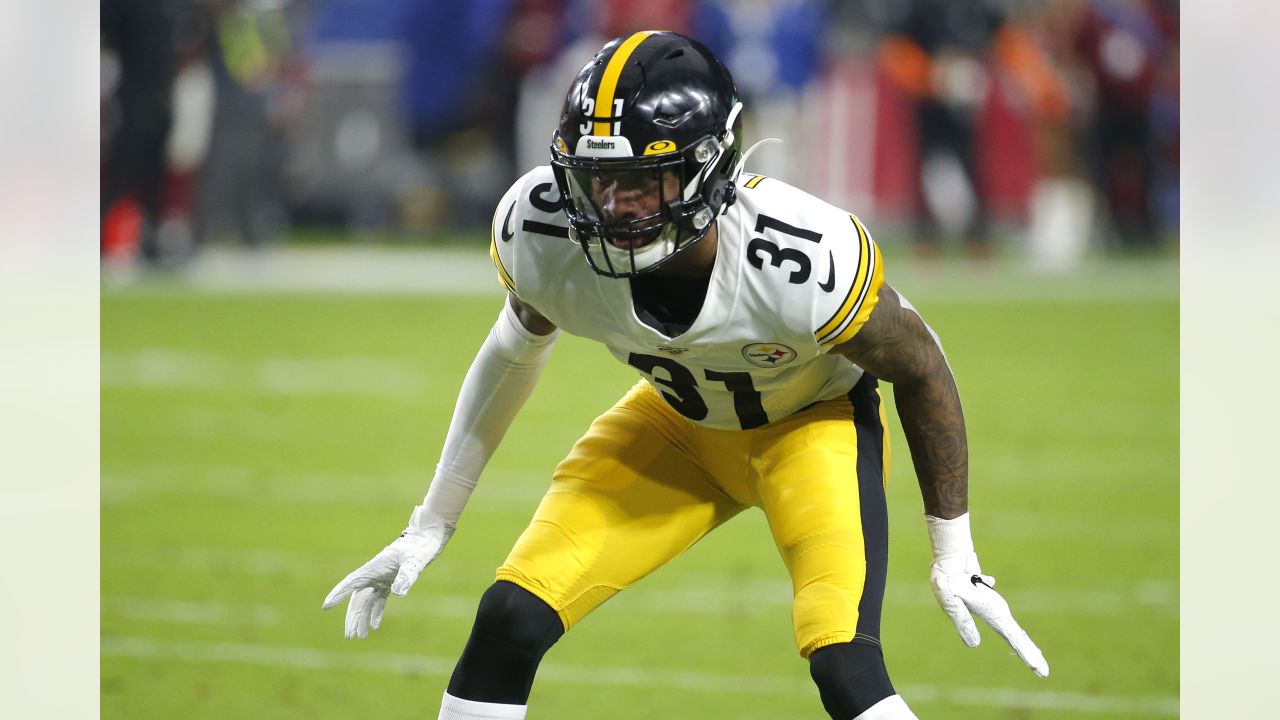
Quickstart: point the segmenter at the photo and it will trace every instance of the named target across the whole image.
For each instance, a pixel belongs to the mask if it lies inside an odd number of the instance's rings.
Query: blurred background
[[[549,139],[570,79],[606,40],[638,29],[665,28],[698,37],[727,62],[745,102],[747,139],[783,138],[754,156],[751,170],[781,178],[862,216],[889,252],[900,247],[919,258],[1011,256],[1042,270],[1072,269],[1087,255],[1174,255],[1178,244],[1179,148],[1179,30],[1177,0],[645,0],[470,0],[103,0],[101,34],[101,248],[109,267],[184,267],[209,247],[269,248],[311,242],[465,245],[484,233],[495,201],[516,177],[547,160]]]
[[[571,1],[567,0],[102,0],[100,40],[101,182],[100,405],[100,698],[102,718],[417,718],[433,716],[485,586],[534,511],[555,466],[589,424],[636,380],[598,344],[562,336],[537,388],[488,466],[456,536],[408,597],[392,599],[383,628],[362,644],[341,639],[342,611],[319,611],[330,587],[395,536],[426,489],[464,375],[504,299],[487,251],[492,207],[514,178],[542,163],[569,79],[607,39],[641,29],[677,29],[701,39],[726,61],[746,102],[747,140],[781,137],[752,156],[750,170],[781,178],[860,215],[884,250],[887,277],[940,332],[966,401],[975,542],[1002,592],[1052,663],[1050,679],[1034,678],[990,632],[979,649],[965,649],[931,595],[921,502],[898,423],[891,413],[890,566],[882,635],[895,684],[921,717],[954,720],[1105,720],[1179,716],[1179,447],[1206,446],[1212,460],[1196,482],[1220,493],[1241,450],[1243,435],[1179,445],[1179,5],[1157,0]],[[550,652],[534,689],[532,718],[818,718],[821,705],[790,640],[790,586],[761,514],[748,511],[599,610]],[[1216,137],[1189,180],[1222,196],[1199,252],[1214,257],[1249,231],[1230,207],[1268,192],[1275,165]],[[1237,310],[1263,281],[1240,283],[1233,269],[1209,287],[1233,287],[1231,308],[1188,302],[1209,323],[1213,363],[1194,376],[1215,395],[1192,413],[1222,432],[1222,336],[1254,336]],[[1242,20],[1215,7],[1200,24],[1233,44]],[[1200,102],[1219,121],[1267,129],[1266,114],[1224,112]],[[44,416],[63,429],[62,407],[41,400],[18,424]],[[1213,543],[1194,546],[1219,574],[1224,564]],[[11,206],[63,210],[14,191]],[[1237,374],[1255,405],[1258,370]],[[1223,52],[1232,67],[1258,65],[1246,52]],[[1221,169],[1231,155],[1250,159],[1251,172]]]

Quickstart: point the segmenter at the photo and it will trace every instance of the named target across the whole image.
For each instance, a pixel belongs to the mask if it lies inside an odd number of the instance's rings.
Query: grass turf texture
[[[113,290],[102,299],[102,717],[432,718],[480,595],[537,504],[552,468],[592,419],[631,386],[635,375],[587,340],[563,337],[542,380],[489,467],[448,550],[423,576],[407,598],[392,598],[382,628],[361,644],[342,640],[342,610],[321,613],[319,603],[331,586],[396,535],[425,489],[462,377],[500,305],[495,297],[223,294]],[[928,547],[906,446],[892,413],[894,452],[890,489],[891,559],[883,636],[894,682],[922,718],[1106,718],[1175,716],[1178,687],[1177,521],[1178,310],[1175,298],[1094,299],[1085,288],[1075,300],[914,300],[943,337],[965,399],[969,426],[975,538],[981,559],[1053,666],[1049,680],[1036,679],[985,625],[980,649],[965,649],[927,587]],[[791,641],[788,580],[759,513],[749,510],[648,579],[607,603],[550,652],[531,699],[531,718],[825,718]]]

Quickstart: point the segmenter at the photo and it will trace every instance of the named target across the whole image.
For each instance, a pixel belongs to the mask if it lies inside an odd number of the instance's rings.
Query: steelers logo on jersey
[[[785,345],[774,343],[753,343],[743,347],[742,354],[747,361],[759,367],[766,368],[778,367],[787,364],[796,358],[796,351]]]

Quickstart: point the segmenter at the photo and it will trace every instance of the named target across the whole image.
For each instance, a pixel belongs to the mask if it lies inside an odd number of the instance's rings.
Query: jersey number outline
[[[534,207],[544,213],[551,214],[561,213],[563,209],[563,199],[557,195],[555,200],[547,200],[547,195],[555,186],[551,183],[540,183],[532,188],[528,196],[529,203]],[[521,226],[523,231],[565,239],[569,237],[568,228],[561,226],[525,218]],[[504,240],[507,239],[504,228]]]
[[[594,98],[584,96],[582,106],[582,114],[588,118],[579,126],[579,130],[583,135],[592,134],[594,123],[592,118],[595,107],[595,102]],[[624,101],[621,97],[614,100],[613,117],[621,117]],[[614,121],[612,124],[612,134],[616,136],[620,134],[620,121]]]
[[[591,134],[593,128],[593,124],[590,118],[593,113],[595,105],[595,100],[591,97],[584,97],[582,104],[582,114],[588,118],[579,127],[579,131],[584,135]]]
[[[694,375],[689,369],[669,358],[630,352],[627,363],[652,378],[654,382],[662,387],[659,391],[669,405],[683,416],[696,421],[704,420],[709,412],[706,402],[698,392],[698,384]],[[722,372],[706,369],[704,373],[707,381],[723,383],[733,395],[735,412],[742,429],[747,430],[759,427],[770,422],[763,406],[761,393],[755,389],[749,372]],[[659,368],[663,369],[669,377],[664,378],[653,371]]]
[[[769,266],[781,268],[784,262],[794,263],[798,268],[791,271],[788,277],[789,284],[802,284],[810,278],[812,270],[812,261],[804,251],[793,248],[783,248],[773,241],[760,237],[751,239],[747,247],[747,260],[755,269],[763,271],[767,254]],[[818,232],[797,227],[762,213],[757,216],[755,232],[762,233],[767,229],[815,243],[820,243],[822,235]]]
[[[753,238],[748,245],[747,252],[747,259],[754,268],[762,271],[764,264],[764,258],[759,253],[763,252],[769,256],[769,264],[773,267],[781,267],[783,262],[790,261],[797,265],[798,269],[792,271],[788,277],[788,282],[792,284],[803,284],[811,275],[812,264],[808,256],[802,251],[792,248],[782,248],[770,241],[762,238]]]

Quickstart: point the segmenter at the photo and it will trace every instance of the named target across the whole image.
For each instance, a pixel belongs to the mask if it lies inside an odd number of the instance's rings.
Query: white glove
[[[416,506],[406,530],[394,541],[366,563],[348,575],[332,589],[324,601],[322,609],[329,610],[350,595],[345,621],[345,638],[365,639],[371,629],[379,629],[389,593],[404,596],[417,579],[421,571],[439,555],[456,528],[428,510],[423,506]]]
[[[951,618],[963,642],[970,647],[978,647],[981,637],[971,614],[975,614],[989,625],[1005,640],[1028,667],[1040,677],[1048,677],[1049,666],[1041,651],[1015,620],[1006,601],[994,590],[995,578],[982,573],[971,539],[968,513],[957,518],[946,520],[930,516],[926,517],[934,558],[931,568],[931,582],[935,596],[943,611]]]

